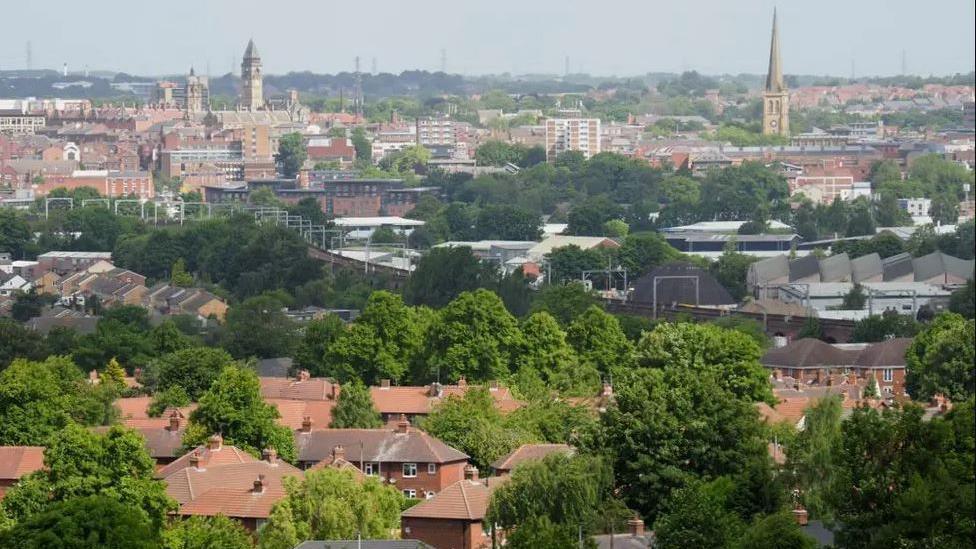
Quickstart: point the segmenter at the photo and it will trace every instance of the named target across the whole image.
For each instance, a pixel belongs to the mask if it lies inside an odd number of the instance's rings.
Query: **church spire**
[[[783,92],[786,88],[784,82],[781,65],[777,18],[776,9],[774,8],[772,31],[770,50],[769,65],[766,82],[765,90],[769,92]]]

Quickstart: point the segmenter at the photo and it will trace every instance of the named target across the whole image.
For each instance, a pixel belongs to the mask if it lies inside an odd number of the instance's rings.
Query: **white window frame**
[[[402,494],[406,497],[413,499],[415,499],[417,494],[415,489],[402,489]]]
[[[887,369],[883,369],[883,381],[886,382],[892,382],[894,379],[894,369],[890,368],[885,368]]]
[[[363,473],[368,476],[379,476],[379,463],[375,462],[366,462],[363,466]]]
[[[437,474],[437,464],[435,463],[428,463],[427,466],[427,471],[429,475],[433,475]]]
[[[405,478],[416,478],[418,470],[416,463],[402,463],[402,476]],[[412,474],[408,474],[408,469],[412,469]]]

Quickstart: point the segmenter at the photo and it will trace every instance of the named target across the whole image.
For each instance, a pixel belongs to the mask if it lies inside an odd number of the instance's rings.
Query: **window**
[[[402,471],[403,477],[408,478],[412,478],[417,476],[417,463],[402,463]]]
[[[364,474],[368,476],[377,476],[379,473],[379,463],[369,462],[364,464]]]
[[[433,475],[437,473],[437,465],[434,463],[428,463],[427,470],[428,470],[428,474]]]
[[[402,490],[403,495],[408,498],[416,498],[416,490],[412,489],[404,489],[406,490]]]
[[[888,368],[883,370],[883,381],[888,382],[892,382],[893,380],[893,369]]]

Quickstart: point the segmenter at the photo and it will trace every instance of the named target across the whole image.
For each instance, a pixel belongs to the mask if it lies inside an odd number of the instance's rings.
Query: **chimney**
[[[428,396],[438,398],[442,395],[442,387],[440,383],[434,382],[429,386],[428,391]]]
[[[259,474],[257,478],[254,482],[252,492],[254,494],[261,494],[264,492],[265,484],[264,480],[265,478],[264,474]]]
[[[645,527],[643,520],[638,516],[636,515],[627,521],[628,530],[631,535],[636,537],[643,536]]]
[[[190,456],[188,461],[191,467],[196,470],[201,470],[200,463],[200,455],[198,451],[194,451]]]
[[[478,468],[470,464],[464,467],[464,479],[477,482],[479,477],[479,472]]]
[[[308,381],[310,378],[310,374],[308,370],[304,370],[299,371],[297,378],[297,381],[302,382]]]
[[[466,388],[467,384],[465,376],[460,376],[457,383],[458,387],[462,388]]]
[[[223,440],[221,434],[214,434],[209,438],[208,443],[208,449],[212,451],[218,451],[222,448],[222,444]]]
[[[390,379],[381,379],[380,383],[380,387],[383,389],[389,389],[391,385],[391,383]]]
[[[90,371],[89,376],[89,382],[93,385],[97,385],[100,381],[100,379],[97,370],[94,369]]]
[[[172,432],[177,432],[180,428],[180,416],[178,411],[173,409],[169,416],[169,425],[168,430]]]
[[[339,397],[341,391],[341,387],[338,382],[334,382],[331,386],[331,394],[330,396],[333,401],[337,401]]]
[[[613,396],[613,389],[610,383],[605,381],[602,385],[602,389],[601,396],[604,397],[609,397]]]
[[[278,465],[278,457],[277,452],[275,448],[270,447],[263,450],[262,454],[262,458],[268,463],[272,465]]]
[[[333,462],[341,459],[345,459],[345,451],[342,445],[338,445],[334,447],[332,454],[333,454]]]
[[[299,188],[306,189],[310,187],[310,183],[309,170],[303,169],[298,171],[297,182]]]
[[[410,423],[407,419],[405,414],[401,414],[399,419],[397,423],[396,433],[405,434],[409,432]]]
[[[302,423],[301,431],[307,433],[311,431],[312,425],[312,421],[310,416],[304,416]]]
[[[857,384],[857,373],[853,370],[848,373],[848,381],[847,379],[848,384],[855,385]]]
[[[499,388],[499,383],[497,380],[493,380],[489,382],[489,390],[492,391],[497,391]]]
[[[777,368],[776,368],[774,369],[773,370],[773,376],[774,380],[779,381],[782,379],[782,373],[781,369]]]
[[[808,512],[802,505],[798,505],[792,512],[795,520],[799,526],[806,526],[808,523]]]

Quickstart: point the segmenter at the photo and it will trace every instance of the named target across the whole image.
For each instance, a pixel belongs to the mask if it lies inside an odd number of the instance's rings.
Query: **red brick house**
[[[392,484],[407,497],[416,498],[431,497],[448,486],[462,479],[468,456],[424,432],[410,426],[406,418],[401,418],[394,429],[331,429],[319,430],[303,429],[296,433],[296,446],[298,450],[298,460],[302,469],[307,469],[327,459],[333,459],[335,448],[340,447],[344,449],[344,458],[357,465],[366,476],[378,476],[382,481]]]
[[[567,455],[571,455],[575,453],[575,448],[566,444],[524,444],[515,449],[508,454],[501,457],[491,464],[492,471],[499,476],[509,474],[516,467],[521,464],[529,461],[540,460],[549,455],[559,453]]]
[[[2,500],[7,490],[18,483],[21,478],[43,468],[44,464],[44,447],[30,446],[0,446],[0,500]]]
[[[463,397],[470,387],[462,377],[456,385],[444,385],[436,383],[425,386],[392,386],[389,380],[381,380],[381,386],[370,388],[371,397],[382,418],[388,422],[395,421],[401,416],[405,416],[409,419],[428,415],[435,406],[452,396]],[[498,409],[503,412],[513,411],[521,406],[521,402],[516,400],[509,389],[501,386],[495,381],[489,384],[489,391]]]
[[[508,477],[495,477],[483,480],[479,479],[477,468],[469,465],[465,471],[465,478],[447,487],[437,495],[401,513],[401,536],[405,539],[417,539],[440,549],[480,549],[492,546],[491,533],[485,531],[483,524],[487,511],[492,491]],[[501,543],[501,538],[495,541]]]

